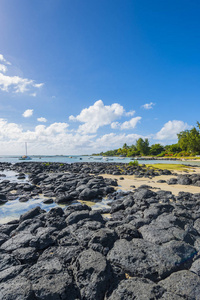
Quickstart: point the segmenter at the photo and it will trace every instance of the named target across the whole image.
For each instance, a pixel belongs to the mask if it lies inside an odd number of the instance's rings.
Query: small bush
[[[129,166],[138,166],[139,164],[137,160],[136,160],[129,162]]]

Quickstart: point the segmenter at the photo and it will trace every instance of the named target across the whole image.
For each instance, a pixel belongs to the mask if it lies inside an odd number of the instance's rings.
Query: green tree
[[[183,151],[187,151],[187,152],[195,154],[196,153],[200,154],[200,124],[198,121],[197,123],[197,128],[193,127],[191,130],[187,130],[183,131],[178,134],[178,144]]]
[[[181,150],[182,150],[178,144],[173,144],[169,146],[169,152],[172,152],[173,154],[181,152]]]
[[[157,155],[164,151],[164,147],[160,144],[153,144],[150,148],[150,154],[153,155]]]
[[[141,138],[139,138],[136,142],[136,147],[138,151],[139,151],[141,155],[148,155],[149,153],[150,148],[149,146],[149,142],[147,138],[144,140]]]

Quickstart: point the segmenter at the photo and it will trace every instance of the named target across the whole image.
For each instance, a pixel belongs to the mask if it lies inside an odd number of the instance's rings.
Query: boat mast
[[[25,142],[25,145],[26,155],[27,157],[27,142]]]

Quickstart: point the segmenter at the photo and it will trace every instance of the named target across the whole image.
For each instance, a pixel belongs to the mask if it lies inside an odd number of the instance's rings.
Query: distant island
[[[109,150],[105,152],[102,152],[92,155],[110,156],[135,157],[148,156],[172,158],[195,157],[200,156],[200,123],[197,121],[197,127],[193,127],[192,129],[183,131],[177,134],[178,142],[174,144],[164,146],[158,143],[156,144],[149,145],[149,140],[140,138],[137,140],[135,144],[129,146],[125,143],[122,148],[115,149],[113,150]]]

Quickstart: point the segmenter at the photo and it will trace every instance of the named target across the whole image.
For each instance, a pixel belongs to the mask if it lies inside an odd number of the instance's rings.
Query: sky
[[[148,138],[151,144],[160,143],[164,145],[177,142],[177,133],[193,127],[200,118],[200,19],[200,2],[196,0],[151,0],[36,0],[32,1],[22,0],[0,0],[0,155],[24,155],[24,143],[28,142],[28,155],[57,155],[90,154],[122,147],[124,143],[132,146],[139,137]]]

